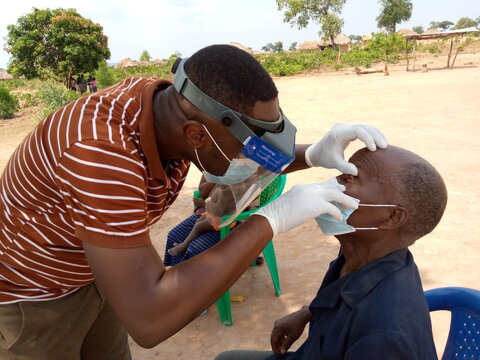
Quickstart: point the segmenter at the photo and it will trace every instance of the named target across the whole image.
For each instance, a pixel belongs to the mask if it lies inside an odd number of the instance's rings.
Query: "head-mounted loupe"
[[[263,130],[263,135],[259,136],[263,141],[281,151],[290,158],[294,158],[296,128],[281,111],[278,121],[264,121],[253,118],[232,109],[218,102],[206,94],[195,85],[188,77],[184,69],[184,65],[188,58],[182,59],[178,58],[171,69],[174,74],[174,78],[173,82],[175,89],[200,110],[218,121],[230,131],[241,143],[245,143],[248,138],[258,136],[247,124],[254,126]]]

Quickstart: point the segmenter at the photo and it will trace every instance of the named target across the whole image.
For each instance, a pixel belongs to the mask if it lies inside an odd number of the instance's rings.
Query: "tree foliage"
[[[143,50],[143,51],[140,56],[139,60],[142,61],[149,61],[151,60],[151,56],[147,50]]]
[[[419,25],[421,26],[415,26],[411,29],[414,31],[419,34],[421,34],[425,31],[423,27],[424,26]]]
[[[385,33],[375,33],[372,40],[368,43],[367,47],[369,50],[377,52],[382,60],[386,63],[393,63],[398,61],[401,53],[405,47],[405,40],[400,34],[394,33],[387,34]]]
[[[15,25],[9,25],[6,39],[5,50],[12,55],[8,65],[8,71],[16,76],[24,76],[28,78],[45,78],[53,74],[65,79],[71,75],[92,72],[97,69],[100,62],[110,58],[110,54],[107,37],[103,34],[102,26],[84,18],[73,9],[58,8],[53,10],[33,8],[32,12],[20,17]]]
[[[453,27],[454,23],[450,21],[446,20],[442,21],[431,21],[429,25],[430,25],[430,28],[435,28],[443,30],[441,31],[445,31],[448,30],[452,25]]]
[[[396,32],[396,25],[411,18],[413,6],[411,0],[378,0],[381,6],[381,10],[380,15],[376,18],[378,27],[383,28],[390,32]]]
[[[330,39],[331,43],[334,44],[334,37],[340,33],[343,25],[343,20],[336,14],[340,14],[342,10],[346,0],[276,0],[277,4],[278,10],[284,10],[284,22],[289,22],[292,26],[296,26],[300,29],[305,27],[312,21],[320,25],[321,29],[318,34],[325,39]]]
[[[476,21],[468,17],[463,17],[459,19],[455,25],[454,29],[460,29],[472,27],[476,27],[477,25]]]
[[[269,43],[261,48],[262,52],[263,51],[281,52],[284,51],[283,47],[283,43],[282,41],[278,41],[274,43]]]
[[[363,41],[363,37],[360,35],[355,35],[351,34],[353,35],[349,35],[349,39],[350,39],[352,43],[361,43]]]
[[[297,47],[298,43],[296,42],[292,42],[289,48],[289,51],[293,51],[297,50]]]

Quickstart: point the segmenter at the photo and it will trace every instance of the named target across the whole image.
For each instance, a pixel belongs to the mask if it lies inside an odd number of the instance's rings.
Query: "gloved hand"
[[[321,166],[327,168],[335,168],[345,174],[358,175],[358,169],[352,164],[344,160],[344,152],[349,143],[357,139],[362,140],[370,151],[374,151],[378,148],[386,148],[388,144],[387,140],[380,130],[368,125],[364,125],[336,124],[320,141],[308,147],[305,153],[305,160],[309,166]]]
[[[297,185],[293,187],[287,192],[261,208],[253,214],[263,216],[267,219],[273,231],[274,235],[286,232],[322,214],[327,213],[340,220],[343,218],[338,208],[329,202],[335,201],[346,208],[357,208],[359,200],[344,194],[345,186],[339,184],[335,178],[328,181],[302,185]]]

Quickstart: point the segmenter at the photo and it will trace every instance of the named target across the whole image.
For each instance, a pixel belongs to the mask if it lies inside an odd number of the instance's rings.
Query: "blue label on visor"
[[[262,140],[259,137],[255,136],[249,139],[247,143],[244,147],[241,152],[247,157],[254,161],[266,169],[272,172],[276,173],[280,173],[285,167],[295,159],[286,155],[282,152],[271,145]]]

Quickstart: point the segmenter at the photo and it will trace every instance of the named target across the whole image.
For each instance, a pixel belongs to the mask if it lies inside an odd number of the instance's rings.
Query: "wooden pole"
[[[413,43],[413,50],[412,54],[413,60],[412,71],[415,72],[415,68],[416,54],[416,40],[414,40]]]
[[[409,64],[408,49],[408,38],[406,38],[406,44],[405,48],[406,58],[407,64],[406,69],[407,73],[409,69]]]
[[[450,60],[452,52],[453,46],[453,37],[451,37],[451,41],[450,48],[447,59],[447,68],[450,68]]]

